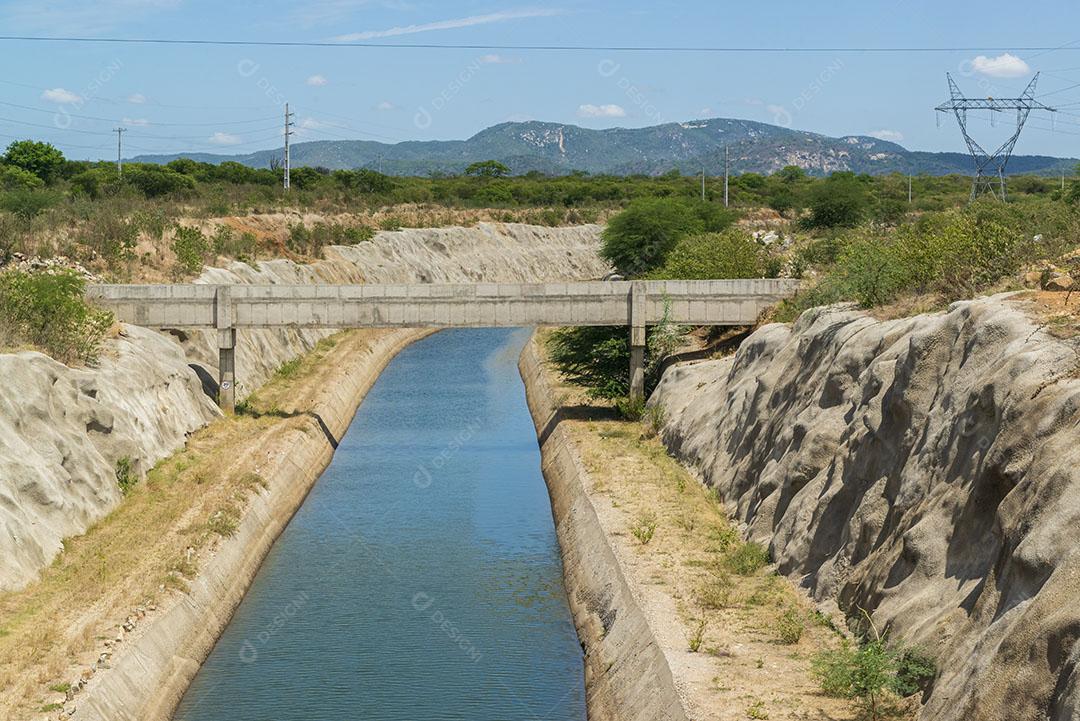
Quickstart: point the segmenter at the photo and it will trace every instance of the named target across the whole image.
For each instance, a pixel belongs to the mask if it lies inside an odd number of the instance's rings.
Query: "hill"
[[[711,176],[723,173],[725,145],[729,147],[731,172],[771,173],[794,164],[817,176],[841,170],[878,175],[892,172],[937,175],[971,172],[971,158],[965,154],[910,151],[895,143],[865,136],[833,137],[746,120],[712,119],[634,129],[620,128],[596,130],[570,125],[535,121],[504,123],[488,128],[465,141],[412,141],[393,144],[359,140],[312,141],[292,145],[292,164],[333,169],[373,168],[394,175],[428,175],[434,173],[459,173],[474,161],[496,159],[508,165],[516,175],[536,171],[547,174],[568,174],[575,171],[611,175],[660,174],[676,169],[690,175],[705,169]],[[239,155],[196,153],[136,156],[134,162],[166,163],[179,157],[214,163],[233,161],[254,167],[267,167],[282,155],[280,148]],[[1038,156],[1015,156],[1009,166],[1013,173],[1053,175],[1065,170],[1071,173],[1078,160]]]

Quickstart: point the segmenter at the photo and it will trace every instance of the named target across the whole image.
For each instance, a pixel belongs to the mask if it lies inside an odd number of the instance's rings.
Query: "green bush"
[[[769,563],[768,549],[761,545],[753,542],[745,542],[728,555],[726,562],[731,571],[739,575],[748,576],[754,574]]]
[[[19,189],[7,192],[0,199],[0,209],[11,213],[29,225],[32,220],[57,202],[59,198],[55,193],[44,190]]]
[[[689,236],[680,240],[667,256],[664,265],[653,273],[653,277],[668,279],[716,279],[757,278],[762,276],[764,269],[764,253],[761,247],[747,231],[735,228],[719,233],[709,233]]]
[[[6,191],[15,190],[31,190],[38,189],[44,186],[44,182],[36,175],[31,172],[15,166],[0,166],[0,188]]]
[[[825,694],[836,697],[856,699],[865,717],[873,721],[902,716],[894,699],[910,696],[924,687],[935,674],[934,664],[925,656],[890,647],[885,638],[874,638],[857,645],[847,642],[837,649],[820,653],[812,659],[811,668]]]
[[[155,198],[169,194],[195,190],[194,180],[190,177],[161,166],[145,164],[125,166],[123,180],[140,191],[147,198]]]
[[[13,344],[29,343],[63,363],[79,361],[90,363],[97,359],[101,344],[113,321],[112,313],[91,308],[84,299],[85,280],[72,271],[64,271],[53,274],[33,274],[12,270],[0,274],[0,334]]]
[[[630,276],[644,275],[661,266],[680,239],[690,235],[724,230],[733,222],[734,216],[719,206],[697,202],[693,203],[671,198],[643,198],[632,201],[625,209],[610,220],[603,233],[602,255],[621,271]]]
[[[133,468],[131,459],[128,457],[123,457],[117,460],[115,475],[117,484],[123,495],[127,495],[134,487],[138,481],[138,477]]]
[[[809,206],[811,214],[805,223],[812,228],[841,227],[854,227],[864,219],[869,210],[869,198],[862,180],[850,172],[837,172],[828,177],[825,181],[812,186],[809,195]]]
[[[198,273],[202,268],[205,260],[210,251],[210,245],[202,231],[196,227],[189,227],[177,225],[174,231],[174,237],[172,245],[173,250],[176,255],[178,264],[181,270],[189,275]]]

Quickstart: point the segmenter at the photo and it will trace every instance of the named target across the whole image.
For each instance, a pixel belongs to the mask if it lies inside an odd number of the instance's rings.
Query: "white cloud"
[[[124,124],[137,127],[145,127],[150,125],[150,121],[146,119],[138,118],[128,118],[126,117],[121,120]]]
[[[134,93],[127,98],[128,102],[134,104],[145,104],[147,101],[147,97],[140,93]]]
[[[1017,78],[1028,74],[1032,71],[1029,66],[1024,60],[1009,53],[1005,53],[996,57],[990,58],[982,55],[978,56],[971,61],[972,69],[976,72],[990,77],[1001,78]]]
[[[578,116],[584,118],[619,118],[626,117],[626,112],[624,108],[615,104],[596,105],[592,104],[581,104],[578,109]]]
[[[40,97],[44,100],[60,104],[76,103],[82,100],[81,96],[73,92],[57,87],[59,88],[48,89],[43,92]]]
[[[446,20],[428,23],[394,27],[384,30],[358,32],[335,37],[334,40],[342,42],[352,42],[428,32],[433,31],[456,29],[529,18],[546,17],[561,15],[561,10],[553,9],[535,8],[500,11],[493,13]]]
[[[512,58],[496,54],[487,54],[480,57],[479,59],[482,64],[519,64],[523,61],[518,58]]]
[[[208,140],[209,143],[220,145],[235,145],[241,143],[241,138],[235,135],[223,132],[215,132]]]
[[[310,86],[323,86],[327,85],[328,81],[326,77],[320,74],[316,74],[311,76],[306,79],[306,84]]]
[[[375,109],[381,112],[385,112],[392,111],[397,109],[396,105],[389,101],[383,100],[376,105]]]
[[[904,140],[904,136],[902,132],[895,130],[885,129],[881,129],[868,132],[867,135],[882,140],[892,142],[900,142]]]

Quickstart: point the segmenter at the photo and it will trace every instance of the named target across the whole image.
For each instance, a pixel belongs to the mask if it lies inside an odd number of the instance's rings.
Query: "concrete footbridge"
[[[787,279],[741,279],[685,281],[609,281],[524,284],[512,283],[362,285],[94,285],[87,288],[87,298],[95,305],[112,311],[120,322],[162,329],[216,329],[219,352],[219,402],[224,409],[232,411],[235,398],[235,351],[237,330],[280,327],[333,329],[395,327],[449,328],[464,327],[581,326],[627,325],[631,336],[631,395],[643,396],[644,386],[645,327],[664,320],[685,325],[753,325],[767,307],[796,294],[800,281]]]

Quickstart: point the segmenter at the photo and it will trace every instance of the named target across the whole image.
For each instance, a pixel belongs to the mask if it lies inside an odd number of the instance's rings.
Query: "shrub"
[[[759,544],[752,542],[746,542],[741,545],[727,557],[727,564],[731,571],[739,575],[748,576],[753,574],[768,564],[768,550]]]
[[[0,188],[7,191],[14,190],[31,190],[38,189],[44,186],[44,182],[36,175],[31,172],[15,166],[0,166]]]
[[[654,536],[658,523],[656,514],[651,512],[645,512],[638,516],[635,520],[631,528],[632,535],[643,545],[648,545]]]
[[[811,668],[823,691],[830,696],[857,699],[866,717],[874,721],[897,716],[899,710],[893,700],[897,697],[908,697],[924,687],[935,674],[934,663],[924,655],[900,648],[890,647],[885,637],[878,635],[871,625],[874,635],[859,645],[845,641],[840,648],[820,653],[812,659]]]
[[[778,620],[776,626],[777,635],[780,642],[787,645],[797,644],[800,640],[805,630],[805,622],[803,618],[796,609],[788,609]]]
[[[0,200],[0,208],[11,213],[22,220],[28,225],[35,218],[57,202],[58,196],[54,193],[44,190],[19,189],[5,193]]]
[[[154,198],[169,194],[185,191],[193,191],[195,187],[194,180],[190,177],[161,166],[140,164],[126,167],[123,176],[123,180],[137,189],[147,198]]]
[[[174,231],[174,237],[172,245],[180,269],[187,274],[194,274],[199,272],[210,249],[209,243],[200,228],[177,225]]]
[[[869,200],[862,181],[851,172],[838,172],[833,174],[823,182],[813,185],[809,194],[810,217],[806,221],[810,228],[842,227],[854,227],[863,220],[869,208]]]
[[[730,229],[720,233],[711,233],[688,236],[680,240],[668,255],[663,266],[653,273],[656,278],[677,279],[725,279],[761,277],[764,269],[764,254],[761,247],[748,232],[740,229]]]
[[[102,342],[113,321],[112,313],[94,309],[84,301],[85,280],[70,270],[51,274],[33,274],[12,270],[0,274],[0,329],[15,342],[32,344],[58,360],[67,363],[78,361],[90,363],[96,360]]]
[[[627,327],[611,326],[559,328],[551,333],[547,344],[550,359],[569,382],[585,387],[591,397],[613,400],[625,397],[629,390],[629,340]]]
[[[723,230],[733,222],[733,216],[720,207],[705,203],[689,203],[681,200],[666,198],[643,198],[632,201],[626,209],[612,218],[603,232],[602,255],[624,273],[633,276],[646,274],[662,265],[668,254],[682,237],[703,232]]]

